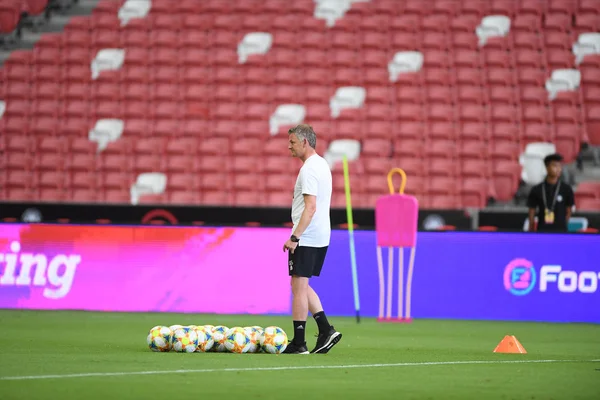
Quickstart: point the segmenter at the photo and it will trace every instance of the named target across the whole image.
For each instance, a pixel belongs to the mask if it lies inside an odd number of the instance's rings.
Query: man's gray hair
[[[316,134],[311,126],[307,124],[301,124],[289,129],[288,134],[295,134],[298,139],[301,140],[306,139],[309,145],[314,149],[316,149],[316,143],[317,141]]]

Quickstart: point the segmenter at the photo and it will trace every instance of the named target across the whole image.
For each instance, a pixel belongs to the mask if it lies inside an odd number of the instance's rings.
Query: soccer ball
[[[198,345],[198,336],[195,330],[191,328],[187,327],[181,327],[183,328],[176,329],[173,334],[173,350],[177,352],[186,352],[188,353],[195,352]]]
[[[208,352],[213,348],[214,344],[213,334],[211,329],[208,329],[204,326],[197,326],[196,330],[198,337],[198,344],[196,352]]]
[[[252,326],[251,328],[258,331],[262,332],[263,331],[263,327],[259,326]]]
[[[259,341],[261,332],[262,332],[262,328],[253,326],[251,327],[245,327],[244,329],[250,341],[249,346],[247,352],[250,353],[258,353],[260,349],[260,345]]]
[[[263,352],[265,352],[263,348],[260,344],[260,338],[263,334],[264,330],[264,328],[259,326],[252,326],[251,328],[255,329],[257,333],[257,348],[258,346],[257,352],[265,353]]]
[[[270,326],[265,328],[260,338],[260,344],[266,353],[275,354],[279,354],[284,351],[288,343],[288,339],[286,334],[284,330],[279,327],[274,326]]]
[[[167,352],[171,349],[172,345],[172,339],[173,333],[169,327],[165,326],[154,326],[150,331],[147,337],[147,343],[150,349],[155,352]]]
[[[227,350],[225,346],[226,334],[229,328],[225,326],[219,325],[213,328],[213,336],[214,342],[213,351],[218,352],[226,352]]]
[[[225,343],[226,349],[230,352],[239,354],[244,353],[248,351],[251,343],[249,337],[247,333],[243,328],[239,327],[233,327],[228,330],[226,334]]]

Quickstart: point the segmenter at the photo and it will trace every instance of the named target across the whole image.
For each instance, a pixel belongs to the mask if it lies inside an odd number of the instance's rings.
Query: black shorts
[[[309,278],[313,276],[319,276],[327,253],[328,246],[322,247],[318,247],[297,246],[293,254],[289,251],[288,261],[289,273],[290,276],[297,276]]]

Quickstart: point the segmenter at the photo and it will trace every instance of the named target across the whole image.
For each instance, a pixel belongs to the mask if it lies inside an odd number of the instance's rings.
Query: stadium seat
[[[397,2],[392,0],[356,2],[320,19],[314,17],[316,2],[236,2],[184,0],[175,4],[162,0],[145,9],[134,2],[100,1],[90,16],[72,17],[62,33],[43,34],[32,50],[14,50],[1,69],[0,96],[7,106],[0,127],[8,135],[1,145],[15,152],[1,162],[12,170],[29,165],[39,173],[26,185],[3,191],[4,195],[65,200],[129,202],[129,187],[136,172],[151,168],[167,174],[166,193],[142,200],[178,203],[256,205],[275,203],[289,208],[290,194],[279,193],[289,184],[272,183],[298,167],[287,155],[287,128],[303,121],[316,127],[322,153],[336,139],[360,140],[360,158],[352,166],[361,172],[355,177],[358,204],[373,207],[376,185],[362,184],[372,176],[384,176],[396,162],[409,170],[419,197],[429,192],[433,177],[451,177],[464,182],[445,195],[440,192],[424,198],[423,205],[441,207],[484,206],[490,192],[498,199],[511,200],[518,185],[518,156],[522,145],[534,141],[552,141],[569,162],[575,159],[583,142],[599,143],[596,110],[600,102],[600,56],[595,55],[594,36],[584,36],[598,31],[598,5],[593,1],[437,1],[427,5],[420,1]],[[122,132],[99,153],[88,135],[102,119],[122,119]],[[0,13],[2,30],[11,29],[7,21],[16,16],[2,6]],[[41,12],[47,0],[27,0],[32,15]],[[580,79],[561,79],[560,69],[575,70]],[[123,49],[123,56],[103,58],[109,49]],[[268,196],[257,196],[257,186],[268,185]],[[58,179],[65,170],[64,187],[49,187]],[[262,154],[264,163],[252,163],[250,154]],[[345,96],[344,87],[359,88],[355,96]],[[333,204],[344,206],[343,190]],[[186,178],[201,172],[209,178]],[[189,182],[194,188],[193,193],[184,193]],[[491,182],[486,188],[480,185],[484,178]],[[322,11],[335,6],[325,1]],[[230,193],[219,193],[225,188],[234,188]],[[102,191],[93,194],[97,182]]]
[[[594,199],[588,199],[584,198],[582,199],[578,199],[576,195],[575,204],[576,202],[576,208],[580,211],[591,211],[596,212],[600,210],[600,200]]]

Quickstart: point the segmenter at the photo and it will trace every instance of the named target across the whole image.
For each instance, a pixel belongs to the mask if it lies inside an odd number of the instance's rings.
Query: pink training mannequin
[[[413,196],[403,194],[406,183],[406,174],[401,168],[394,168],[389,172],[387,177],[390,194],[381,197],[377,200],[375,210],[375,219],[377,242],[377,252],[379,272],[380,301],[378,322],[411,322],[410,309],[411,288],[414,263],[418,218],[418,200]],[[393,255],[393,247],[399,247],[398,318],[392,318]],[[403,316],[403,291],[404,287],[403,258],[403,247],[410,247],[411,251],[407,278],[406,301],[406,317]],[[381,247],[388,247],[388,270],[387,303],[385,318],[384,311],[385,283]],[[392,177],[396,171],[403,177],[398,195],[394,193]]]

